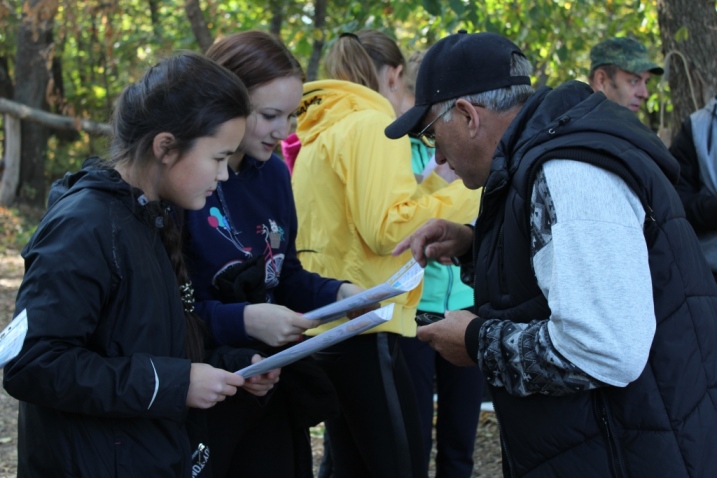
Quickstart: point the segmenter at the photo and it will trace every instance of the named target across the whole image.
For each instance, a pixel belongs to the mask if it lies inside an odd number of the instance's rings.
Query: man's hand
[[[422,341],[426,342],[444,358],[451,363],[458,366],[476,366],[475,361],[470,358],[466,350],[465,343],[465,337],[466,329],[471,321],[476,318],[476,315],[468,311],[462,310],[457,311],[446,311],[445,316],[446,318],[431,325],[418,327],[417,332],[417,337]]]
[[[255,339],[275,347],[298,341],[300,337],[306,330],[320,325],[320,321],[305,319],[299,314],[283,306],[272,304],[252,304],[246,306],[244,310],[244,320],[246,333]]]
[[[274,386],[279,380],[281,369],[275,369],[263,374],[254,376],[246,379],[243,387],[247,392],[260,397],[266,395]],[[260,355],[256,354],[252,358],[252,365],[264,359]]]
[[[216,368],[210,365],[202,363],[192,363],[190,371],[190,381],[186,403],[188,407],[205,409],[213,406],[217,403],[226,399],[227,396],[233,396],[236,392],[238,387],[244,385],[244,379],[240,376],[230,372]]]
[[[435,259],[446,265],[451,264],[451,257],[462,255],[469,251],[473,241],[473,230],[467,226],[440,219],[431,219],[413,233],[398,244],[392,253],[395,257],[410,248],[414,259],[424,268],[428,259]]]

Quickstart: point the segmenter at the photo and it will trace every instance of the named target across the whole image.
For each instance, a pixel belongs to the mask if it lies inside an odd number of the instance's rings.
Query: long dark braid
[[[209,330],[205,323],[194,311],[194,296],[190,278],[183,252],[183,210],[171,210],[165,216],[167,224],[160,229],[160,236],[175,273],[182,298],[185,316],[186,330],[186,336],[185,345],[187,357],[194,362],[202,361],[204,356],[205,342],[210,335]]]
[[[210,336],[209,330],[202,319],[194,312],[194,297],[188,270],[183,252],[184,235],[183,222],[183,211],[162,201],[147,201],[142,199],[144,196],[140,190],[134,188],[133,192],[138,198],[137,205],[143,209],[140,214],[144,219],[149,227],[153,227],[157,233],[163,245],[175,275],[179,292],[182,299],[186,325],[185,340],[185,346],[186,356],[193,362],[202,362],[204,354],[205,342]]]
[[[174,138],[172,149],[178,153],[180,162],[185,152],[190,151],[198,138],[215,135],[223,123],[235,118],[246,117],[251,113],[247,89],[235,74],[204,56],[189,51],[167,58],[148,70],[140,80],[127,87],[118,98],[112,118],[113,134],[110,150],[109,166],[124,165],[140,172],[157,160],[151,148],[156,135],[163,132],[171,133]],[[151,224],[158,228],[161,239],[173,267],[185,310],[186,324],[186,352],[191,361],[201,361],[207,332],[204,323],[193,311],[193,295],[189,275],[183,255],[182,224],[183,211],[173,210],[160,199],[143,204]]]

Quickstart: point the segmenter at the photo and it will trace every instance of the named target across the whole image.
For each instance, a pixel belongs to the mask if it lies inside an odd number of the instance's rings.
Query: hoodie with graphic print
[[[230,168],[228,180],[219,184],[216,192],[208,198],[205,207],[198,211],[187,211],[186,224],[188,231],[187,252],[195,294],[197,311],[207,323],[215,340],[220,344],[236,346],[256,344],[247,334],[244,325],[244,309],[249,301],[232,302],[222,298],[217,283],[222,273],[232,266],[237,267],[257,257],[263,259],[266,290],[264,301],[281,305],[297,312],[307,312],[336,301],[338,290],[342,282],[321,277],[304,269],[297,258],[295,240],[297,233],[297,219],[288,168],[278,156],[272,155],[268,161],[262,162],[248,156],[243,158],[238,174]]]

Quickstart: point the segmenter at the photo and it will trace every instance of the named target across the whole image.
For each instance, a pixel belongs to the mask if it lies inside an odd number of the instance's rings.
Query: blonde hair
[[[412,54],[409,58],[405,69],[404,82],[405,87],[408,92],[415,96],[416,81],[420,65],[425,55],[426,52],[420,51]]]
[[[344,33],[336,40],[328,52],[324,61],[324,68],[327,77],[335,79],[353,82],[367,87],[377,92],[379,91],[379,87],[378,74],[374,63],[359,39],[355,34],[349,33]]]
[[[396,42],[386,34],[377,30],[369,29],[359,31],[356,35],[360,42],[373,61],[377,71],[380,71],[385,66],[396,68],[400,66],[405,66],[406,62],[402,53]]]

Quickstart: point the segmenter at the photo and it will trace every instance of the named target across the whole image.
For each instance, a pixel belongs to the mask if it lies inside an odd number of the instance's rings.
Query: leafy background
[[[589,66],[589,48],[600,40],[613,36],[631,35],[647,46],[653,59],[661,63],[663,48],[658,20],[658,7],[671,3],[672,10],[704,8],[696,20],[707,25],[707,32],[717,32],[714,0],[421,0],[390,1],[366,0],[317,0],[313,1],[275,0],[254,1],[240,0],[0,0],[0,96],[13,97],[1,89],[3,81],[14,82],[19,23],[24,8],[56,9],[51,48],[43,53],[54,74],[47,94],[51,112],[106,122],[119,91],[158,59],[180,49],[201,50],[187,13],[190,6],[198,4],[212,38],[249,28],[276,31],[311,75],[321,76],[319,46],[325,50],[340,33],[374,27],[397,39],[407,57],[416,50],[425,50],[438,39],[457,30],[498,32],[516,41],[535,66],[534,85],[555,86],[569,79],[585,79]],[[34,230],[42,211],[20,205],[11,209],[0,207],[0,327],[11,319],[16,292],[22,277],[22,262],[18,253]],[[105,151],[106,139],[81,132],[54,133],[50,138],[43,172],[48,183],[68,170],[76,170],[87,155]],[[17,402],[0,389],[0,478],[16,475]],[[497,426],[490,416],[483,415],[478,430],[474,476],[500,476],[500,453]],[[657,130],[662,102],[667,110],[671,109],[669,88],[653,79],[652,94],[640,113],[641,119]],[[688,28],[679,24],[669,31],[667,50],[695,36]],[[321,455],[321,430],[317,429],[313,436],[316,466]],[[716,50],[700,37],[709,56]],[[4,140],[4,123],[0,115],[0,141]]]
[[[417,50],[423,50],[447,34],[459,30],[496,32],[506,35],[519,45],[536,67],[534,81],[537,86],[554,86],[568,79],[585,79],[589,66],[589,49],[596,42],[610,36],[633,35],[648,47],[654,60],[661,60],[656,0],[486,0],[482,1],[450,0],[413,0],[394,2],[371,0],[337,0],[325,2],[326,20],[322,28],[315,27],[314,14],[319,2],[280,0],[256,1],[236,0],[204,0],[199,3],[208,28],[214,37],[248,29],[275,29],[307,70],[315,41],[323,41],[327,47],[341,32],[369,28],[382,30],[397,39],[406,56]],[[200,50],[182,1],[122,0],[89,1],[51,0],[58,5],[53,34],[54,50],[50,52],[60,73],[55,72],[55,86],[61,86],[61,94],[50,98],[53,112],[103,121],[108,118],[114,100],[124,85],[135,80],[145,69],[159,58],[180,49]],[[53,135],[50,140],[46,168],[48,182],[70,169],[77,169],[87,154],[105,151],[105,139],[81,133],[72,135]],[[5,58],[12,77],[16,36],[24,1],[0,0],[0,58]],[[659,107],[658,88],[652,87],[653,94],[641,114],[645,122],[656,124]]]

